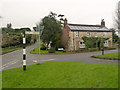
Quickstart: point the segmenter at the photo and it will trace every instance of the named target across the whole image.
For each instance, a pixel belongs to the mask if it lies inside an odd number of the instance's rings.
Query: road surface
[[[34,49],[36,47],[37,47],[38,44],[33,44],[35,45],[29,46],[26,48],[27,52],[27,65],[35,64],[38,59],[39,56],[39,59],[40,63],[50,61],[75,61],[80,62],[91,63],[106,64],[118,64],[118,60],[107,60],[94,58],[90,57],[93,55],[97,55],[101,54],[101,51],[91,52],[79,53],[71,54],[67,54],[51,55],[40,55],[40,56],[37,54],[30,54],[30,51]],[[2,68],[2,70],[5,70],[18,67],[22,67],[23,54],[22,54],[23,52],[21,48],[20,50],[18,50],[2,55],[2,66],[0,68]],[[117,50],[106,50],[105,53],[110,53],[117,52]]]

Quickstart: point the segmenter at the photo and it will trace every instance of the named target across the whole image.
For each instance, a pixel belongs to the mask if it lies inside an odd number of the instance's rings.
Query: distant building
[[[109,40],[108,40],[104,42],[104,46],[109,47],[113,46],[112,45],[112,32],[106,27],[105,26],[105,22],[103,18],[101,21],[101,25],[93,25],[77,24],[70,24],[68,23],[66,18],[65,17],[64,23],[64,27],[62,31],[62,44],[66,49],[70,51],[73,50],[78,50],[80,48],[85,48],[85,44],[83,40],[82,39],[83,36],[87,36],[88,37],[92,36],[97,37],[109,37]]]

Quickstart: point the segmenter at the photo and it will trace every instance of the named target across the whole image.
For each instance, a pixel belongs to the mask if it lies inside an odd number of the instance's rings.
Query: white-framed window
[[[103,37],[107,37],[107,32],[103,32]]]
[[[85,48],[85,43],[84,42],[80,42],[80,48]]]
[[[107,41],[104,41],[104,44],[107,44]]]
[[[94,32],[94,36],[97,37],[97,32]]]
[[[80,42],[80,45],[83,45],[84,43],[85,42]]]
[[[90,32],[87,32],[87,36],[89,37],[90,36]]]
[[[79,31],[76,32],[76,37],[79,37]]]
[[[107,47],[108,46],[108,42],[106,41],[104,41],[104,46]]]

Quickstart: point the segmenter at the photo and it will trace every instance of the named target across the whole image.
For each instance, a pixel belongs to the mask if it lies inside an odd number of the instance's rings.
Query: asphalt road
[[[40,56],[37,54],[30,54],[29,52],[35,48],[35,46],[36,48],[38,44],[34,44],[36,45],[29,46],[26,48],[27,52],[27,65],[35,64],[37,62],[38,58],[40,63],[50,61],[72,61],[81,62],[90,63],[105,64],[118,64],[118,60],[109,60],[99,59],[93,58],[90,56],[94,55],[98,55],[101,54],[101,51],[91,52],[80,53],[72,54],[67,54],[51,55],[40,55]],[[18,67],[22,67],[22,63],[23,59],[22,60],[23,56],[22,54],[23,52],[21,48],[20,50],[18,50],[2,55],[2,66],[0,66],[1,69],[0,70],[3,69],[1,70],[5,70]],[[117,50],[106,50],[105,53],[110,53],[117,52]]]

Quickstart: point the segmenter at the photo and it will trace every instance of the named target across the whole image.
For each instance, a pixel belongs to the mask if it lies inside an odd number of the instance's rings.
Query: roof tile
[[[107,27],[103,27],[100,25],[92,25],[78,24],[68,24],[68,26],[71,30],[75,30],[86,31],[110,31]]]

